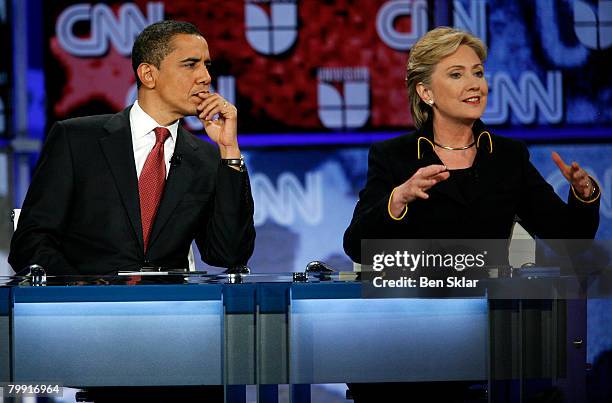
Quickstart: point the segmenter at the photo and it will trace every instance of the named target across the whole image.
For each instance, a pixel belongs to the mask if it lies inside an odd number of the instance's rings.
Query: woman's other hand
[[[578,195],[585,199],[591,198],[594,190],[594,185],[591,179],[585,170],[580,167],[578,163],[574,161],[569,165],[566,164],[558,153],[552,151],[552,159],[558,167],[562,174],[574,189]]]

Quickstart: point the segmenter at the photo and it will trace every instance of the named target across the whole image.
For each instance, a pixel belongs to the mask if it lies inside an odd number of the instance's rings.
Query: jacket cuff
[[[601,194],[601,189],[598,183],[593,177],[589,175],[590,180],[591,180],[594,187],[594,190],[591,196],[585,199],[585,198],[580,197],[576,191],[575,190],[573,186],[570,186],[572,192],[575,198],[581,202],[586,204],[590,204],[595,202],[600,198]]]
[[[392,219],[396,221],[400,221],[404,218],[406,214],[408,209],[408,205],[405,205],[403,212],[399,217],[396,217],[392,214],[391,209],[391,203],[393,195],[396,189],[397,188],[394,188],[391,193],[388,200],[387,206],[387,210],[388,214],[391,218]]]

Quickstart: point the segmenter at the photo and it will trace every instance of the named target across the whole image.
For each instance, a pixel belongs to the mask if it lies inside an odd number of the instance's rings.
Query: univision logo
[[[370,88],[368,67],[347,67],[343,68],[318,68],[318,112],[320,120],[326,128],[335,129],[351,129],[363,127],[370,116],[369,92]],[[338,92],[336,85],[343,90]]]
[[[245,4],[245,18],[246,36],[247,40],[253,49],[262,54],[271,55],[278,55],[290,49],[295,42],[297,37],[297,7],[296,0],[247,0]]]
[[[597,13],[585,1],[576,0],[574,3],[574,30],[578,38],[582,44],[591,49],[606,49],[612,45],[612,1],[607,1],[599,0]]]

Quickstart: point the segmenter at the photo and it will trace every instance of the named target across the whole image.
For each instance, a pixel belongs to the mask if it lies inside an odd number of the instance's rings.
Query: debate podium
[[[363,298],[361,282],[335,275],[295,282],[292,274],[235,276],[188,273],[179,275],[56,279],[49,277],[45,286],[34,286],[24,277],[4,278],[0,285],[0,381],[17,383],[54,382],[73,387],[226,385],[226,401],[246,402],[245,385],[258,385],[260,402],[278,402],[278,385],[291,384],[291,402],[309,402],[311,383],[469,381],[488,383],[490,401],[511,402],[532,385],[548,384],[575,391],[574,403],[583,399],[585,347],[574,344],[577,339],[586,340],[584,301],[545,300],[541,301],[493,301],[486,296],[448,299],[408,298]]]

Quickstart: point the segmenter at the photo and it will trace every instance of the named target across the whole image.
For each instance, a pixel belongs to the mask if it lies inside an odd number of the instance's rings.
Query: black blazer
[[[529,234],[547,239],[593,239],[599,225],[599,188],[595,189],[598,196],[591,202],[582,202],[570,191],[567,204],[563,202],[530,162],[528,150],[522,142],[490,134],[479,120],[473,127],[475,139],[479,139],[477,153],[473,166],[473,191],[468,195],[459,188],[452,174],[450,178],[437,184],[427,192],[431,197],[426,200],[419,199],[409,204],[406,216],[400,221],[393,220],[388,214],[388,202],[392,190],[407,180],[420,168],[433,164],[442,164],[429,141],[434,140],[431,122],[420,131],[371,145],[369,156],[367,181],[356,206],[352,220],[344,235],[344,249],[354,262],[361,262],[361,239],[509,239],[516,215]]]
[[[55,123],[46,140],[22,208],[17,230],[12,239],[9,261],[16,272],[31,264],[41,264],[50,274],[108,274],[120,270],[132,270],[151,265],[186,269],[190,243],[195,239],[205,262],[216,266],[229,267],[247,262],[253,252],[255,235],[253,220],[253,203],[247,174],[222,165],[217,147],[196,137],[179,126],[174,155],[182,156],[180,164],[171,166],[151,234],[148,253],[144,254],[137,178],[127,109],[119,113],[71,119]]]

